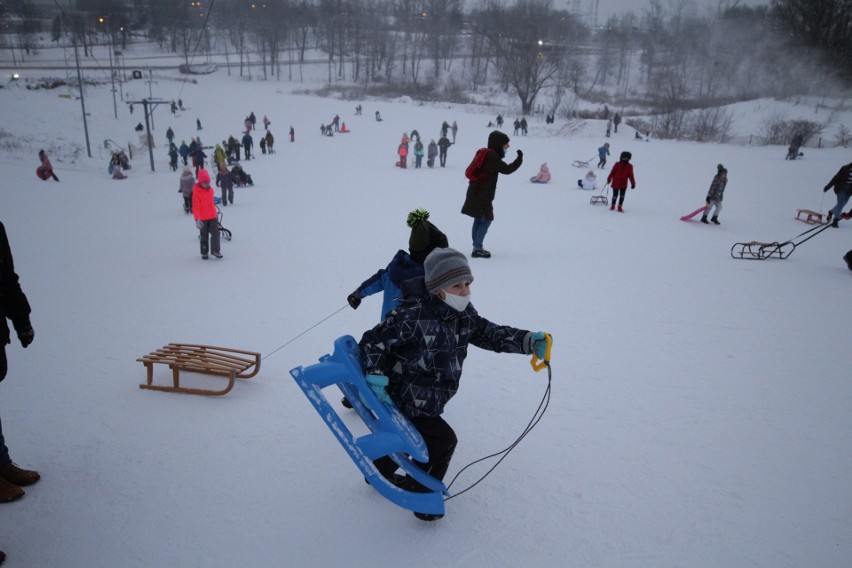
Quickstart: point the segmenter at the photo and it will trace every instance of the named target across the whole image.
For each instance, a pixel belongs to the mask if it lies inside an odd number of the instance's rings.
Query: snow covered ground
[[[36,341],[26,350],[9,345],[9,375],[0,388],[3,429],[14,460],[43,474],[22,500],[0,507],[0,543],[10,567],[319,566],[522,566],[653,567],[700,566],[842,567],[852,558],[852,384],[849,380],[850,273],[840,257],[852,247],[852,222],[827,230],[783,260],[737,261],[728,254],[734,242],[786,240],[810,228],[795,218],[797,208],[827,210],[835,199],[820,189],[850,156],[850,149],[806,150],[804,160],[784,161],[785,148],[633,140],[629,128],[613,136],[611,165],[622,150],[632,151],[638,187],[627,195],[624,215],[589,204],[590,192],[579,190],[573,160],[588,159],[604,141],[602,123],[589,123],[566,137],[564,125],[533,122],[528,137],[512,136],[510,153],[525,151],[524,167],[499,181],[494,222],[485,243],[493,259],[473,259],[473,305],[492,321],[548,331],[554,335],[552,403],[540,424],[482,484],[449,503],[443,521],[427,524],[380,498],[364,481],[287,373],[292,367],[314,363],[344,333],[357,337],[377,321],[381,301],[373,296],[352,312],[345,296],[407,244],[406,212],[424,206],[455,247],[469,253],[471,220],[459,213],[466,187],[463,172],[475,149],[485,144],[492,115],[448,105],[419,106],[409,101],[342,101],[291,94],[302,83],[244,81],[220,71],[187,85],[162,75],[151,88],[154,97],[182,99],[189,110],[173,118],[163,106],[155,112],[156,172],[151,174],[147,156],[136,156],[127,180],[110,180],[102,140],[128,141],[142,113],[120,104],[116,121],[108,86],[86,90],[93,159],[69,149],[84,142],[79,101],[60,97],[65,91],[28,91],[19,85],[0,90],[4,147],[0,154],[0,211],[33,312]],[[199,117],[205,145],[236,135],[248,113],[271,119],[278,153],[245,163],[257,185],[237,190],[235,206],[224,209],[223,223],[235,236],[223,245],[224,260],[201,261],[193,221],[182,213],[177,174],[168,170],[164,132],[169,125],[188,143]],[[546,375],[532,372],[528,358],[471,350],[460,391],[444,413],[461,439],[448,479],[469,462],[507,446],[520,434],[545,391]],[[257,350],[266,355],[260,374],[219,399],[139,390],[146,373],[136,358],[172,340]],[[436,140],[443,119],[460,125],[446,168],[401,170],[393,167],[399,137],[412,129]],[[730,170],[720,227],[678,221],[702,203],[718,162]],[[36,179],[37,149],[48,148],[61,183]],[[338,113],[352,134],[321,137],[318,128]],[[527,182],[545,160],[555,177],[547,186]],[[125,98],[149,96],[148,85],[139,80],[123,85]],[[485,472],[482,467],[464,473],[454,489],[465,488]],[[194,384],[218,383],[216,378],[194,377]]]

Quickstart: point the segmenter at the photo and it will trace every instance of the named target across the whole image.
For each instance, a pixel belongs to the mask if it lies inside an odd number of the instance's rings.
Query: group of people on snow
[[[414,156],[413,168],[421,168],[424,155],[427,159],[427,167],[433,168],[435,164],[435,157],[439,159],[440,168],[446,166],[448,148],[454,144],[447,136],[447,131],[452,132],[454,141],[458,130],[456,121],[451,128],[445,120],[441,128],[441,134],[437,142],[432,138],[427,146],[424,146],[419,133],[416,129],[411,131],[411,135],[403,131],[402,137],[397,149],[398,160],[395,165],[406,170],[410,155]]]

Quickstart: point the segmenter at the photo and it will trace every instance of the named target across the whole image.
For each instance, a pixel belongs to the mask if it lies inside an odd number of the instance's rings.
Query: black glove
[[[826,192],[831,188],[827,187],[822,191]]]
[[[351,293],[347,298],[347,300],[349,304],[353,309],[357,309],[361,302],[361,297],[356,294],[357,293]]]
[[[523,153],[519,148],[517,151],[517,157],[521,159],[523,159]]]
[[[17,334],[23,348],[27,348],[32,342],[34,338],[34,332],[33,328],[29,324],[26,327],[17,331]]]

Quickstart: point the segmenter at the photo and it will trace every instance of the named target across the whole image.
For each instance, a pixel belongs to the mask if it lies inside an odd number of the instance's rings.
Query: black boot
[[[709,224],[707,219],[707,215],[706,214],[702,216],[701,221],[701,222],[705,224]]]
[[[717,224],[715,225],[720,225],[720,223],[717,218],[716,216],[715,216],[711,218],[712,223]]]

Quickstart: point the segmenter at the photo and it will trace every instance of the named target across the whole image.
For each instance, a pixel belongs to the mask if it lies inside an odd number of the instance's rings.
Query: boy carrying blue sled
[[[332,424],[327,413],[323,416],[355,462],[379,492],[399,505],[413,510],[417,519],[432,521],[443,517],[443,502],[436,506],[433,501],[417,501],[416,495],[442,497],[436,491],[448,470],[457,442],[454,430],[441,416],[445,406],[458,390],[463,366],[469,344],[496,352],[532,354],[543,361],[549,353],[550,335],[495,324],[480,316],[470,303],[470,287],[473,277],[465,255],[451,248],[435,248],[424,261],[425,277],[405,281],[405,298],[381,323],[364,333],[358,345],[357,357],[366,376],[367,396],[360,396],[348,381],[326,380],[325,384],[336,381],[374,432],[373,415],[392,423],[396,414],[408,419],[401,430],[412,426],[421,437],[428,453],[411,454],[411,459],[398,453],[375,451],[378,441],[364,442],[364,453],[354,438],[341,436],[339,423]],[[304,385],[300,384],[321,414],[330,408],[318,406],[316,399]],[[291,372],[298,382],[303,381],[299,368]],[[372,460],[369,468],[363,462],[365,456]],[[407,475],[396,473],[400,467]],[[363,375],[356,379],[363,383]]]

